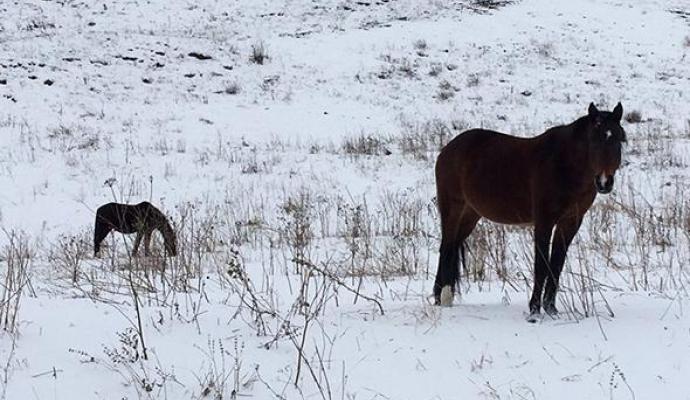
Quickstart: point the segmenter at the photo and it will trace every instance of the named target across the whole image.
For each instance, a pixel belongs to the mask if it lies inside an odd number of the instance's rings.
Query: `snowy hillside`
[[[406,0],[176,1],[46,1],[0,2],[0,294],[0,398],[9,399],[534,399],[690,399],[690,317],[685,313],[690,299],[690,5],[681,0],[617,0],[424,1]],[[569,252],[558,300],[561,317],[530,325],[524,321],[532,278],[533,248],[531,230],[482,222],[470,238],[469,272],[463,276],[461,297],[453,308],[436,308],[430,299],[440,240],[433,170],[436,154],[448,140],[469,127],[483,127],[528,137],[584,116],[590,101],[607,110],[622,102],[628,140],[613,194],[597,198]],[[95,208],[110,201],[154,203],[169,215],[178,234],[179,257],[164,259],[159,235],[152,257],[131,257],[134,235],[110,234],[101,258],[92,257]]]

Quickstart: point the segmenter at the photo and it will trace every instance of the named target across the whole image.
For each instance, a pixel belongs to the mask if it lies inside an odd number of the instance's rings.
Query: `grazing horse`
[[[543,307],[545,312],[554,317],[557,313],[555,302],[559,279],[569,245],[579,228],[583,217],[592,204],[597,193],[606,194],[613,189],[615,171],[620,167],[622,143],[626,141],[625,133],[620,125],[623,109],[619,102],[612,112],[600,111],[593,104],[589,105],[588,114],[567,125],[554,127],[536,137],[521,138],[483,129],[474,129],[461,133],[442,149],[437,159],[435,168],[438,206],[441,219],[442,236],[438,269],[433,290],[436,304],[451,306],[456,284],[459,279],[459,252],[465,266],[465,241],[482,217],[498,223],[516,225],[529,225],[534,227],[534,287],[529,305],[530,315],[527,321],[536,322],[540,314],[543,293]]]
[[[153,231],[158,230],[164,238],[164,247],[169,255],[176,256],[177,254],[175,233],[164,214],[149,202],[142,202],[135,205],[123,204],[111,202],[99,207],[96,213],[94,237],[94,257],[98,256],[101,243],[112,230],[126,234],[137,233],[132,254],[136,256],[143,235],[145,255],[149,256],[149,247]]]

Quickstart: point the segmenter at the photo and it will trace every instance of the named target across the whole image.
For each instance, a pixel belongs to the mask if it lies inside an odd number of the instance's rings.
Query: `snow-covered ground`
[[[523,0],[488,8],[489,1],[344,0],[238,1],[31,1],[0,4],[0,269],[3,280],[0,314],[0,396],[9,399],[198,399],[203,398],[488,399],[690,399],[690,319],[687,315],[690,249],[690,7],[682,0]],[[606,110],[621,101],[630,121],[623,123],[629,140],[613,194],[597,198],[571,249],[559,299],[561,318],[531,325],[523,319],[531,282],[532,246],[530,230],[482,223],[470,239],[470,269],[455,307],[441,309],[430,304],[439,235],[432,165],[441,145],[465,128],[482,126],[528,137],[583,115],[591,101]],[[127,256],[133,237],[110,236],[103,259],[92,258],[93,210],[111,200],[133,203],[148,199],[169,214],[178,232],[180,256],[165,262],[158,256],[136,259]],[[139,299],[141,323],[137,319],[133,291]],[[295,256],[314,265],[297,265]]]

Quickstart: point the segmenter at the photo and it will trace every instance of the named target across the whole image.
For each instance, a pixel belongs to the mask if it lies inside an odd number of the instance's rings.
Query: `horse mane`
[[[573,129],[576,134],[581,132],[587,130],[587,129],[589,125],[589,117],[587,116],[583,116],[574,121],[571,125]]]
[[[159,229],[166,240],[170,239],[174,240],[175,236],[172,226],[168,220],[163,215],[163,219],[157,224],[158,229]]]
[[[564,134],[566,132],[571,132],[577,135],[583,131],[587,130],[588,126],[588,116],[583,116],[568,124],[565,124],[552,127],[546,130],[545,133],[554,133],[560,135]]]

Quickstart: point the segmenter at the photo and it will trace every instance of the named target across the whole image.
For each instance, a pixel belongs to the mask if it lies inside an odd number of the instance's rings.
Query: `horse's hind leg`
[[[94,257],[98,257],[100,250],[100,246],[102,241],[106,238],[110,231],[110,227],[106,224],[99,220],[97,215],[94,232]]]
[[[460,258],[460,251],[462,251],[463,265],[464,263],[464,242],[474,228],[480,217],[473,211],[465,207],[461,204],[453,204],[450,210],[441,216],[442,230],[442,237],[440,249],[438,268],[434,286],[434,296],[436,305],[451,306],[456,284],[460,276],[459,266]]]

